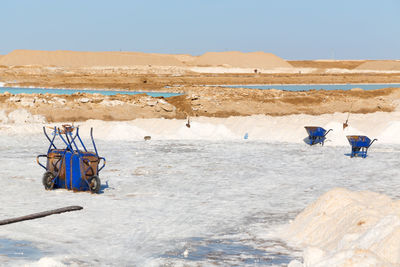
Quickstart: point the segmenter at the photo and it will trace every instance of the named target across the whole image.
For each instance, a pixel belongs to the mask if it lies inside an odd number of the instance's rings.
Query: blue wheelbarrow
[[[366,136],[357,135],[354,135],[350,136],[346,136],[352,148],[351,152],[350,157],[359,157],[366,158],[368,149],[373,143],[375,141],[377,141],[377,139],[372,140],[372,141]]]
[[[324,142],[326,138],[326,135],[333,129],[329,129],[327,132],[324,128],[316,126],[306,126],[303,128],[305,128],[308,134],[308,144],[311,145],[319,144],[324,145]]]
[[[42,182],[46,190],[51,190],[57,188],[63,188],[75,191],[89,191],[93,193],[99,193],[101,185],[99,174],[101,170],[105,167],[106,162],[105,158],[99,156],[97,150],[93,137],[93,129],[91,128],[90,134],[94,150],[94,152],[88,151],[79,134],[79,127],[75,127],[68,125],[63,125],[61,129],[56,127],[53,127],[52,138],[47,134],[45,126],[43,129],[44,133],[50,144],[46,155],[37,155],[37,163],[46,170],[42,178]],[[57,148],[55,142],[56,137],[65,146],[62,148]],[[46,166],[40,162],[40,158],[47,158]],[[99,166],[102,160],[102,167]]]

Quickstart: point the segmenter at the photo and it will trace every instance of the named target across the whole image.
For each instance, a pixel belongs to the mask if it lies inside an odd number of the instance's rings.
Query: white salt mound
[[[30,263],[29,266],[34,267],[38,266],[39,267],[62,267],[66,266],[66,265],[52,258],[46,257],[42,257],[38,262],[34,263]],[[28,266],[27,264],[26,266]]]
[[[321,196],[317,201],[306,208],[291,224],[284,235],[286,239],[299,246],[306,247],[303,253],[303,266],[398,266],[400,262],[400,200],[394,200],[384,195],[368,191],[354,192],[341,188],[337,188],[330,191]],[[298,266],[298,262],[293,262],[292,266]]]
[[[0,112],[0,121],[5,122],[18,124],[33,123],[44,123],[47,121],[46,120],[43,116],[39,115],[32,115],[31,113],[24,109],[18,109],[9,113],[7,117],[5,115],[4,111]]]

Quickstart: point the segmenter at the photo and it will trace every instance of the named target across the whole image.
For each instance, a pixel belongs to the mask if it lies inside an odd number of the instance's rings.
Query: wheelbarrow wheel
[[[48,171],[44,173],[42,180],[42,182],[46,190],[52,190],[54,186],[54,179],[55,177],[53,173],[49,171]]]
[[[89,190],[93,193],[99,193],[101,184],[99,177],[96,175],[95,175],[91,177],[89,181]]]

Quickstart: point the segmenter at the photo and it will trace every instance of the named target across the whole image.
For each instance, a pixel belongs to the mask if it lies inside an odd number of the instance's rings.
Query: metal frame
[[[351,158],[355,157],[359,157],[366,158],[369,147],[376,141],[379,139],[373,139],[372,141],[366,136],[346,136],[352,148],[350,156]]]
[[[326,136],[330,131],[334,131],[331,129],[330,128],[327,132],[324,128],[317,126],[307,126],[303,127],[305,128],[309,136],[308,137],[311,146],[320,143],[323,147]]]
[[[81,176],[80,178],[85,181],[89,188],[89,183],[86,177],[90,170],[92,170],[93,175],[99,174],[101,170],[105,167],[106,163],[106,159],[103,157],[99,157],[97,149],[93,136],[93,127],[90,131],[90,135],[93,147],[98,161],[97,164],[97,168],[96,173],[90,165],[90,160],[84,158],[84,152],[94,153],[88,151],[81,138],[79,134],[79,127],[76,127],[68,125],[62,125],[62,129],[60,128],[54,127],[52,133],[53,137],[51,139],[46,131],[46,127],[43,127],[43,132],[50,144],[49,145],[46,155],[37,155],[37,163],[43,168],[47,171],[49,171],[49,164],[53,164],[52,168],[56,171],[51,173],[55,174],[54,175],[54,179],[52,181],[54,184],[60,178],[60,174],[64,163],[64,169],[66,165],[66,157],[67,153],[71,153],[71,169],[72,167],[72,159],[73,155],[77,155],[79,159],[79,165]],[[53,152],[57,152],[59,154],[60,158],[54,163],[48,160],[52,157],[48,155]],[[57,137],[67,146],[63,149],[58,149],[54,143]],[[47,158],[47,163],[45,167],[40,161],[40,158],[45,158],[43,157]],[[104,163],[99,168],[101,160]],[[72,181],[72,170],[70,170],[71,176],[71,183]],[[75,129],[75,135],[72,134]],[[85,165],[89,167],[85,168]],[[57,167],[59,164],[59,168]]]

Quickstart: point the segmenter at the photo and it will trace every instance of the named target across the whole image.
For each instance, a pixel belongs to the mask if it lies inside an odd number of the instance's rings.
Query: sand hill
[[[86,52],[64,51],[48,51],[26,50],[15,50],[10,53],[0,58],[0,65],[14,66],[33,65],[49,66],[72,67],[84,67],[107,66],[129,66],[144,65],[167,66],[183,66],[183,63],[172,55],[154,54],[150,54],[135,52]]]
[[[355,69],[359,70],[371,70],[390,71],[400,71],[400,61],[388,60],[379,60],[375,61],[368,61],[362,64]]]
[[[234,51],[228,52],[209,52],[202,55],[194,59],[190,64],[197,66],[222,66],[244,68],[260,68],[264,69],[287,68],[293,68],[290,64],[281,58],[271,53],[257,52],[246,53]]]
[[[13,66],[35,65],[44,66],[75,67],[99,67],[110,66],[114,67],[121,66],[134,66],[141,65],[164,66],[221,66],[239,68],[258,68],[265,69],[292,68],[292,66],[284,60],[270,53],[258,52],[247,53],[237,52],[212,52],[206,53],[200,56],[182,55],[157,54],[134,52],[86,52],[64,51],[49,51],[27,50],[15,50],[10,53],[0,58],[0,65]]]

